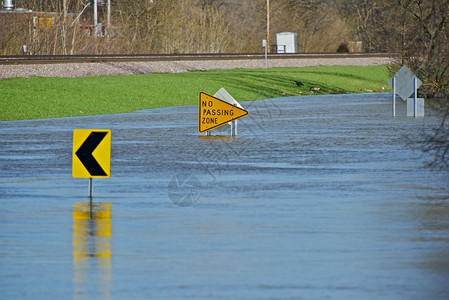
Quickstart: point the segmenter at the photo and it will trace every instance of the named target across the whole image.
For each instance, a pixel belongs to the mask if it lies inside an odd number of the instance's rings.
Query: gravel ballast
[[[224,69],[247,68],[265,68],[265,60],[261,59],[253,59],[251,60],[220,60],[198,61],[169,61],[147,62],[119,62],[97,63],[72,63],[38,64],[0,65],[0,79],[8,78],[37,76],[46,77],[74,77],[124,75],[139,74],[162,73],[178,73],[199,70]],[[351,65],[359,66],[380,65],[391,64],[391,58],[383,57],[369,58],[357,57],[341,58],[279,59],[268,59],[268,67],[299,67],[324,65],[328,66],[333,65]]]

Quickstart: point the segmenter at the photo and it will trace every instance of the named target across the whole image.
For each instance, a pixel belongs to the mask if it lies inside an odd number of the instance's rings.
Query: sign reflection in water
[[[86,298],[84,296],[95,294],[101,299],[111,299],[111,257],[112,253],[111,248],[111,203],[105,203],[79,202],[74,204],[73,209],[73,271],[74,299]],[[94,277],[94,274],[101,274],[100,278]]]

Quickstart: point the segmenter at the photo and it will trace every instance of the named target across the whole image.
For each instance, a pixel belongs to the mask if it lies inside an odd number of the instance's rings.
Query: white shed
[[[276,42],[277,53],[296,53],[298,52],[297,41],[297,33],[291,32],[282,32],[276,34],[277,44]]]

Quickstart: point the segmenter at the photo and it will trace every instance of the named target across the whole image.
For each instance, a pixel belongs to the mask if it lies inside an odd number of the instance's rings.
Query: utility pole
[[[266,0],[267,16],[267,39],[266,37],[267,43],[267,48],[269,53],[270,51],[270,0]]]
[[[109,26],[111,25],[111,0],[108,0],[107,5],[107,27],[109,30]]]
[[[93,15],[94,21],[93,19],[94,25],[93,23],[94,30],[94,34],[96,38],[98,35],[97,29],[98,23],[98,9],[97,4],[98,0],[94,0],[94,17]]]
[[[110,47],[109,42],[110,37],[111,15],[111,0],[108,0],[107,5],[107,20],[106,33],[105,31],[108,47],[108,48]],[[108,50],[110,50],[109,48]]]
[[[67,0],[63,0],[63,17],[62,34],[62,39],[63,55],[65,55],[67,54],[66,43],[66,32],[67,10]]]

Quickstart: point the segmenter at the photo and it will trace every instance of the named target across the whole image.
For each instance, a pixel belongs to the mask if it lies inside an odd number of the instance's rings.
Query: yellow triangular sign
[[[248,115],[248,111],[237,106],[231,104],[223,100],[203,92],[200,92],[199,97],[199,118],[198,129],[200,133],[202,133],[227,123],[238,119]]]

